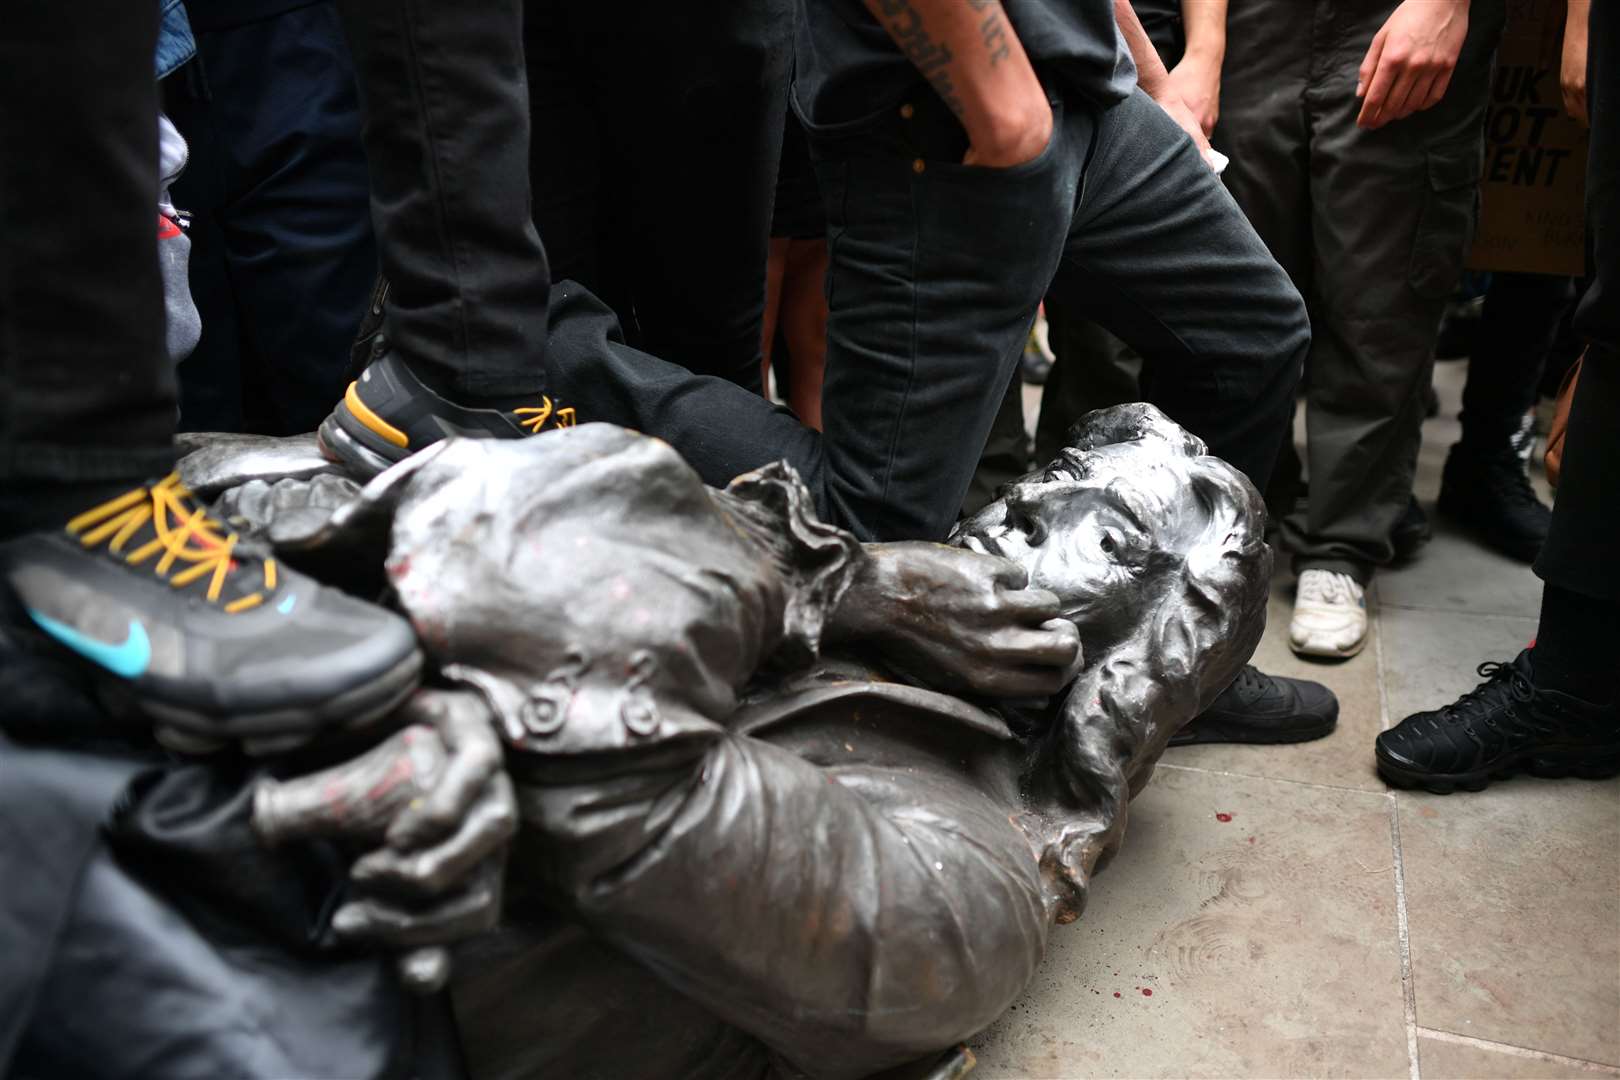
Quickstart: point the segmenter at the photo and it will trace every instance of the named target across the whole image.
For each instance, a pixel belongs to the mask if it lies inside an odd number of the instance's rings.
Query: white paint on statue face
[[[970,550],[1011,559],[1028,571],[1030,587],[1046,589],[1058,595],[1070,617],[1083,624],[1099,616],[1110,623],[1132,614],[1144,597],[1144,580],[1168,562],[1166,555],[1180,555],[1208,521],[1208,511],[1187,481],[1183,458],[1167,456],[1161,446],[1130,442],[1084,451],[1066,451],[1050,467],[1003,488],[995,501],[960,525],[952,541]]]

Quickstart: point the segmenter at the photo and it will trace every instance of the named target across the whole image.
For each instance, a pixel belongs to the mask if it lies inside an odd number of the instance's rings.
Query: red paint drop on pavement
[[[1142,988],[1141,993],[1142,991],[1143,996],[1152,997],[1153,991],[1149,988]]]
[[[1120,992],[1115,991],[1112,995],[1116,998],[1120,998],[1121,996]]]
[[[1253,844],[1256,842],[1256,837],[1252,835],[1247,838],[1248,843]]]
[[[1222,812],[1217,812],[1215,816],[1217,820],[1224,823],[1232,821],[1233,817],[1232,813]]]

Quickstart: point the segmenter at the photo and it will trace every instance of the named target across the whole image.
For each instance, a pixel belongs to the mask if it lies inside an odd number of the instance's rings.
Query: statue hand
[[[1027,573],[1013,561],[936,544],[914,543],[866,544],[868,559],[840,603],[829,629],[834,637],[869,642],[894,666],[931,688],[1003,698],[1027,698],[1056,694],[1075,677],[1081,662],[1080,639],[1075,625],[1062,617],[1059,599],[1049,591],[1027,588]]]
[[[343,938],[402,949],[399,972],[408,988],[424,992],[439,988],[450,973],[447,945],[495,925],[499,915],[506,845],[516,826],[516,804],[511,782],[502,769],[501,748],[485,706],[474,695],[422,690],[401,708],[410,725],[361,757],[315,774],[280,783],[266,782],[256,794],[253,819],[256,832],[269,844],[316,837],[354,841],[370,849],[352,866],[353,896],[333,917],[333,929]]]

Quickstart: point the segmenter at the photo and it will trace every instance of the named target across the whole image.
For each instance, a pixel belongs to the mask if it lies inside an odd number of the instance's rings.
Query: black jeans
[[[1484,300],[1478,343],[1471,357],[1462,396],[1461,443],[1471,452],[1489,455],[1505,451],[1529,409],[1535,405],[1545,363],[1574,292],[1570,278],[1552,275],[1494,272]]]
[[[1567,430],[1563,467],[1550,530],[1534,569],[1544,581],[1574,593],[1620,603],[1620,561],[1616,557],[1616,480],[1620,470],[1620,314],[1620,202],[1620,7],[1597,3],[1591,10],[1588,61],[1588,100],[1591,122],[1586,191],[1587,226],[1592,242],[1594,277],[1576,315],[1575,329],[1591,341],[1577,387]]]
[[[196,30],[198,58],[164,87],[169,116],[190,143],[189,167],[173,189],[176,205],[191,212],[191,284],[203,327],[197,348],[181,367],[181,427],[191,431],[242,431],[288,436],[314,430],[343,393],[349,350],[377,273],[377,254],[371,228],[367,166],[360,140],[360,119],[353,67],[333,3],[319,2],[242,25]]]
[[[94,0],[86,3],[22,0],[8,7],[0,47],[0,215],[7,232],[0,244],[0,482],[7,497],[40,486],[134,482],[170,471],[177,396],[173,368],[167,356],[156,234],[158,99],[152,71],[158,18],[155,3]]]
[[[699,373],[719,375],[759,391],[766,252],[791,61],[792,0],[719,0],[697,18],[687,6],[604,0],[526,0],[523,27],[533,134],[531,153],[534,217],[556,277],[576,280],[616,309],[628,343]]]
[[[528,98],[522,44],[522,0],[490,0],[470,7],[405,0],[337,0],[358,77],[371,182],[371,208],[382,270],[393,283],[385,325],[388,340],[413,371],[437,390],[463,401],[533,394],[544,388],[545,300],[550,279],[546,258],[530,216]]]
[[[1079,102],[1057,104],[1053,140],[1040,157],[1007,171],[962,166],[965,135],[921,82],[916,95],[855,122],[831,128],[807,124],[829,216],[830,318],[822,436],[742,389],[688,373],[616,344],[611,315],[576,286],[554,289],[548,364],[560,397],[577,405],[582,418],[615,422],[663,437],[712,484],[779,457],[795,466],[816,495],[819,514],[866,539],[942,538],[953,524],[1041,296],[1050,288],[1151,357],[1143,372],[1143,392],[1251,476],[1267,474],[1283,437],[1309,333],[1303,302],[1184,133],[1143,93],[1101,112]]]

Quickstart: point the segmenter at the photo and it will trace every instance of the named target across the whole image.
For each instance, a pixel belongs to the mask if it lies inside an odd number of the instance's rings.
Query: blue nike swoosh
[[[148,635],[143,625],[135,619],[130,619],[128,635],[122,644],[112,644],[93,639],[75,629],[28,607],[28,614],[42,629],[62,643],[90,660],[127,679],[136,679],[145,673],[151,661],[151,647]]]

